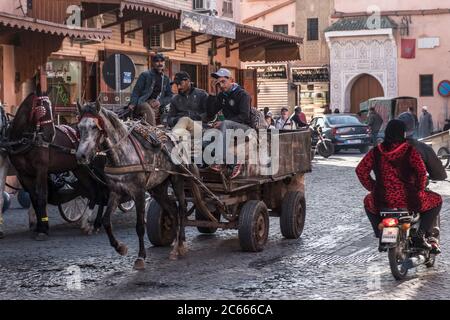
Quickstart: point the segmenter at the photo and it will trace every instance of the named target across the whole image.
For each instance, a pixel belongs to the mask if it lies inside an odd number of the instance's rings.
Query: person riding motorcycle
[[[406,127],[402,121],[396,119],[389,122],[385,131],[385,140],[366,154],[356,168],[356,173],[362,185],[370,192],[364,199],[364,205],[366,213],[373,228],[376,237],[380,238],[380,231],[378,227],[382,220],[380,210],[391,208],[406,208],[407,210],[421,213],[421,222],[417,234],[414,238],[414,245],[419,248],[427,249],[436,254],[441,253],[437,243],[430,244],[426,239],[426,235],[431,233],[442,205],[442,199],[439,194],[426,190],[427,178],[427,173],[425,165],[419,152],[405,139]],[[375,180],[370,175],[373,170],[375,174]]]
[[[414,136],[416,125],[414,117],[411,113],[407,112],[403,112],[396,118],[405,124],[406,128],[406,141],[414,147],[420,154],[425,164],[430,180],[441,181],[445,180],[447,178],[447,174],[445,169],[438,157],[432,148],[428,145],[414,138]]]

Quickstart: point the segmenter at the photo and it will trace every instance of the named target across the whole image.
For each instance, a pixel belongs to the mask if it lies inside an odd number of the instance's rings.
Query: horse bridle
[[[100,148],[103,143],[100,143],[100,139],[104,136],[104,142],[106,142],[108,137],[107,131],[105,129],[105,123],[103,119],[99,114],[95,114],[90,112],[86,112],[80,117],[79,121],[80,121],[84,118],[89,118],[93,119],[97,127],[100,132],[100,134],[97,138],[96,143],[96,153],[99,154],[105,154],[110,151],[114,150],[116,148],[125,140],[130,136],[133,130],[137,125],[138,123],[134,124],[128,131],[127,134],[111,147],[107,145],[106,149],[100,149]]]

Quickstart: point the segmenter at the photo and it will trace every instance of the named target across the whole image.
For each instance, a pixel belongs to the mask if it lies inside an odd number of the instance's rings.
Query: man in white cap
[[[422,116],[420,117],[419,124],[419,138],[422,138],[427,137],[431,135],[433,131],[433,123],[432,116],[428,111],[428,107],[423,105],[422,110]]]
[[[222,111],[225,120],[216,122],[215,127],[221,130],[225,141],[230,139],[225,139],[226,135],[227,129],[241,129],[245,132],[250,128],[251,122],[250,115],[251,109],[251,97],[245,90],[233,81],[231,73],[228,69],[222,68],[210,75],[216,79],[215,86],[219,91],[214,102],[208,106],[208,116],[212,117],[220,111]],[[223,159],[216,158],[216,164],[211,165],[210,168],[215,171],[221,171],[225,168],[219,164],[222,160],[226,160],[226,154],[229,148],[228,144],[223,142]],[[244,164],[235,162],[230,179],[235,179],[241,172]]]

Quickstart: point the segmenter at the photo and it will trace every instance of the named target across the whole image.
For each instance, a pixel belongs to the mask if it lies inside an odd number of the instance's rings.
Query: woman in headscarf
[[[425,236],[431,234],[435,219],[439,213],[442,203],[441,196],[433,192],[425,190],[427,182],[426,167],[418,151],[405,140],[405,124],[399,120],[391,120],[386,127],[384,142],[373,148],[361,161],[356,169],[356,173],[362,185],[370,192],[364,199],[364,206],[377,238],[381,235],[377,225],[383,220],[380,216],[380,210],[390,208],[402,208],[421,213],[421,221],[417,236],[414,240],[416,247],[431,249],[436,253],[440,252],[437,242],[433,242],[433,247],[427,240]],[[375,175],[375,181],[370,174],[373,170]]]

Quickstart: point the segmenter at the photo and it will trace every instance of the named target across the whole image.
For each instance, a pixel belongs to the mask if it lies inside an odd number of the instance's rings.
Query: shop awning
[[[239,50],[240,58],[243,62],[250,61],[259,61],[274,62],[300,60],[300,54],[298,45],[302,43],[302,38],[283,34],[242,24],[236,24],[236,39],[230,39],[229,45],[233,46],[233,50]],[[83,2],[84,16],[85,18],[108,12],[117,11],[118,17],[116,21],[103,27],[111,27],[133,19],[141,19],[143,29],[152,24],[161,23],[163,27],[162,32],[178,29],[180,25],[181,10],[175,9],[162,5],[151,2],[138,0],[92,0]],[[201,34],[193,32],[192,39]],[[239,47],[235,46],[239,43]],[[224,47],[224,44],[219,47]],[[221,38],[216,36],[217,39]]]
[[[181,15],[181,10],[171,8],[160,5],[153,3],[139,1],[133,0],[126,0],[120,2],[120,6],[121,10],[125,9],[138,11],[150,13],[175,19],[179,19],[180,13]]]
[[[37,19],[0,12],[0,44],[15,45],[14,53],[17,85],[25,81],[33,76],[38,68],[44,65],[51,53],[58,51],[62,44],[63,40],[67,37],[77,41],[90,42],[97,42],[111,37],[112,31],[108,30],[104,30],[75,27],[71,28],[66,25],[56,23]]]
[[[97,29],[74,27],[70,27],[66,25],[56,23],[23,16],[19,16],[3,12],[0,12],[0,36],[9,33],[15,33],[20,30],[52,35],[59,37],[68,37],[72,39],[79,39],[86,40],[101,41],[112,36],[112,31],[104,29]]]
[[[241,24],[236,24],[236,31],[237,35],[236,40],[239,44],[239,52],[240,60],[244,62],[257,61],[264,61],[268,63],[276,62],[300,60],[299,44],[303,43],[303,39],[299,37],[286,35],[255,27]]]

